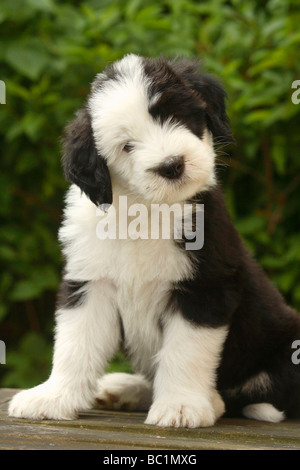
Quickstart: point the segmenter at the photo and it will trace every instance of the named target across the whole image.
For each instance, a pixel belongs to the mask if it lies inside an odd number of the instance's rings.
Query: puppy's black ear
[[[229,119],[226,112],[226,104],[227,94],[217,79],[209,74],[199,73],[197,82],[195,85],[196,92],[199,93],[205,103],[205,112],[207,125],[208,129],[212,132],[213,136],[221,142],[233,142],[234,140],[230,126]]]
[[[230,127],[229,119],[226,113],[226,103],[227,95],[217,78],[212,75],[199,71],[199,64],[196,62],[192,62],[183,60],[176,63],[172,64],[177,73],[183,78],[191,89],[196,98],[201,100],[206,119],[207,126],[214,137],[224,142],[233,142],[234,140]]]
[[[87,110],[83,108],[77,112],[76,118],[66,127],[63,142],[63,156],[62,161],[66,180],[71,183],[75,183],[90,199],[96,206],[103,204],[112,204],[112,188],[110,176],[108,168],[104,158],[98,154],[94,140],[90,116]]]

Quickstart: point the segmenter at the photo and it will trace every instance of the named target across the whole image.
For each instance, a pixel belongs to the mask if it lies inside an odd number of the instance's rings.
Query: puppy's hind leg
[[[120,410],[139,410],[141,411],[148,410],[151,404],[152,398],[152,385],[141,375],[135,375],[124,373],[111,373],[104,376],[98,380],[97,384],[96,401],[96,405],[101,408]]]
[[[242,409],[242,413],[245,417],[256,420],[276,423],[284,420],[285,416],[284,412],[277,410],[272,404],[268,403],[257,403],[248,405]]]
[[[263,371],[247,380],[242,386],[233,389],[224,391],[223,396],[229,416],[243,416],[249,419],[274,423],[282,421],[286,418],[285,412],[280,410],[284,402],[283,398],[286,384],[282,377],[278,374],[276,378],[265,371]]]

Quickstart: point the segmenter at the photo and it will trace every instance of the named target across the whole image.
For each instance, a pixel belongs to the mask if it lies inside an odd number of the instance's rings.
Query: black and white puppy
[[[246,250],[230,220],[216,176],[215,165],[214,138],[229,142],[231,135],[225,109],[225,93],[217,80],[206,73],[198,73],[196,65],[184,60],[147,59],[131,54],[112,65],[96,77],[86,105],[66,129],[63,162],[67,180],[73,183],[68,192],[64,221],[59,232],[66,264],[56,315],[56,332],[52,374],[46,382],[32,389],[20,392],[10,401],[9,412],[11,416],[35,419],[71,419],[81,410],[91,407],[96,399],[104,406],[150,409],[145,423],[161,426],[190,427],[212,426],[223,413],[276,422],[288,417],[300,417],[300,368],[291,359],[293,342],[300,339],[300,321]],[[204,246],[197,250],[185,250],[184,240],[119,236],[102,239],[97,235],[97,224],[112,212],[103,213],[96,208],[102,204],[111,204],[120,222],[120,196],[126,196],[128,206],[138,203],[150,209],[151,204],[204,204]],[[107,364],[122,343],[137,375],[117,374],[103,375]]]

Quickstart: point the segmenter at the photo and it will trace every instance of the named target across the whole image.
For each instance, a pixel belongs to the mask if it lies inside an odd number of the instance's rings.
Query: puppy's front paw
[[[72,405],[72,397],[65,393],[62,393],[45,383],[31,389],[22,391],[15,395],[10,402],[8,412],[11,417],[30,419],[38,420],[42,419],[65,420],[73,419],[76,415],[76,411]]]
[[[216,420],[216,415],[212,404],[206,399],[196,401],[198,402],[180,399],[175,400],[171,396],[169,399],[161,400],[156,400],[151,407],[146,420],[144,424],[147,424],[170,427],[185,427],[190,428],[213,426]]]

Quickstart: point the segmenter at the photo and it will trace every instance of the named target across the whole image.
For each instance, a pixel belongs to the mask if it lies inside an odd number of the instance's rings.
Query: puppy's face
[[[216,80],[205,74],[198,74],[194,64],[185,61],[175,62],[142,58],[135,55],[128,55],[108,68],[95,79],[86,109],[82,111],[68,129],[66,138],[64,162],[67,178],[79,185],[82,181],[82,188],[95,203],[110,203],[110,194],[114,187],[122,188],[123,194],[132,194],[147,202],[168,203],[184,201],[201,191],[208,189],[215,184],[213,137],[224,138],[228,141],[231,136],[225,111],[225,93]],[[80,157],[80,134],[84,134],[82,152]],[[92,190],[91,195],[87,189],[90,180]],[[75,167],[70,159],[76,162]],[[74,142],[76,150],[74,158]]]

